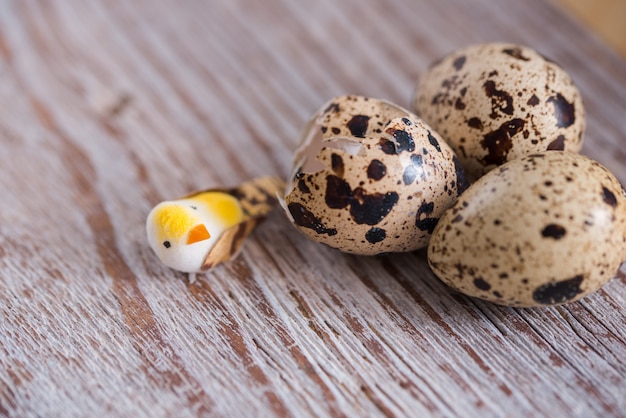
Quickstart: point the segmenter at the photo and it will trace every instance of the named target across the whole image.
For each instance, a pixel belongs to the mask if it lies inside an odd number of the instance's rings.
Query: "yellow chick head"
[[[243,215],[239,202],[231,195],[221,192],[205,192],[186,198],[177,200],[161,202],[149,213],[146,224],[148,242],[161,261],[169,267],[183,272],[194,273],[202,271],[202,266],[207,255],[219,238],[223,231],[242,221]]]

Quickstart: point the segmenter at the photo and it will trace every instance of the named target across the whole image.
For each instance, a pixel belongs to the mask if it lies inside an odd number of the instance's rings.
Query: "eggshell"
[[[303,132],[301,145],[296,153],[293,172],[286,187],[285,210],[295,226],[309,238],[349,253],[370,255],[389,252],[411,251],[426,245],[441,213],[453,203],[466,185],[462,169],[453,152],[435,132],[409,111],[385,101],[359,96],[341,96],[330,101],[318,111]]]
[[[614,175],[598,163],[581,155],[567,152],[549,151],[511,161],[490,172],[473,184],[443,216],[434,232],[428,248],[428,261],[435,274],[448,285],[467,295],[506,305],[526,307],[554,305],[574,301],[598,289],[613,277],[626,257],[626,198],[624,190]]]
[[[431,67],[420,79],[414,96],[413,110],[437,131],[455,151],[471,180],[475,179],[504,162],[526,155],[547,150],[561,150],[577,152],[581,149],[585,127],[585,113],[580,93],[565,70],[529,47],[502,43],[493,43],[472,46],[453,52]]]

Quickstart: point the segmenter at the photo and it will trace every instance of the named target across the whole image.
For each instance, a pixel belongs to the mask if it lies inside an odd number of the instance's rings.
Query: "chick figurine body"
[[[236,256],[246,238],[252,231],[258,222],[264,218],[277,203],[277,193],[282,193],[284,182],[278,178],[266,177],[244,183],[233,189],[201,191],[180,199],[161,202],[150,211],[146,223],[147,237],[150,246],[162,262],[169,267],[189,274],[189,279],[192,284],[196,275]]]

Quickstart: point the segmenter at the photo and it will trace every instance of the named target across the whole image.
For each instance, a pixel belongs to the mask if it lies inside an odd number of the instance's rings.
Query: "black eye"
[[[190,209],[197,210],[197,207],[193,205],[189,207],[192,208]]]
[[[163,244],[165,248],[169,248],[171,247],[171,243],[170,242],[166,240],[166,241],[163,242]]]

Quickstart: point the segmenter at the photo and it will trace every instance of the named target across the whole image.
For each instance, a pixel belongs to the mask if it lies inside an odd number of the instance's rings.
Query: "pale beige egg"
[[[413,110],[442,136],[454,150],[466,170],[469,180],[474,180],[495,167],[515,158],[547,150],[561,150],[577,152],[581,149],[585,127],[585,113],[580,93],[565,70],[533,49],[525,46],[502,43],[492,43],[470,46],[451,53],[435,64],[419,79],[413,102]]]
[[[411,251],[425,246],[440,216],[466,187],[463,170],[453,152],[436,132],[407,110],[386,101],[359,96],[341,96],[333,99],[318,111],[303,132],[301,145],[296,152],[292,174],[289,178],[284,199],[286,213],[295,226],[309,238],[349,253],[370,255],[391,252]]]
[[[626,256],[626,198],[624,190],[614,175],[598,163],[579,154],[556,151],[549,151],[513,160],[488,173],[468,188],[454,205],[444,214],[434,232],[428,248],[428,261],[435,274],[448,285],[467,295],[510,306],[548,306],[574,301],[597,290],[614,276]]]

